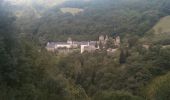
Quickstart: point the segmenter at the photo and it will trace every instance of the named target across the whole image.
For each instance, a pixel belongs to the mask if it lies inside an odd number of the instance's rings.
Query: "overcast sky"
[[[69,1],[67,0],[7,0],[5,1],[9,1],[13,4],[17,4],[15,5],[20,4],[25,5],[23,4],[28,5],[32,3],[37,3],[46,5],[50,5],[50,6],[62,3],[65,1]]]

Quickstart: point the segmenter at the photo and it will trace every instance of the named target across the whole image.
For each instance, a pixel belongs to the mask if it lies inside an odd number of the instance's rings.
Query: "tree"
[[[115,45],[113,40],[111,39],[109,39],[106,43],[106,49],[111,48],[115,48]]]
[[[162,76],[155,79],[150,83],[152,84],[149,84],[147,90],[146,88],[146,93],[147,99],[152,100],[169,100],[170,98],[170,94],[169,96],[170,92],[169,89],[170,91],[170,83],[169,85],[170,81],[170,73],[167,74]]]
[[[94,96],[94,100],[145,100],[141,98],[140,97],[134,96],[131,94],[127,92],[119,91],[102,91],[104,92],[99,92]]]
[[[120,57],[119,60],[120,64],[122,64],[126,63],[126,55],[123,49],[121,49]]]
[[[17,39],[14,37],[16,37],[15,30],[13,30],[13,26],[12,24],[14,20],[14,18],[11,14],[5,7],[5,3],[2,1],[1,0],[0,7],[0,14],[1,12],[0,20],[1,18],[0,23],[0,47],[1,45],[0,54],[1,58],[0,59],[0,64],[1,74],[0,72],[1,81],[4,82],[9,85],[15,84],[17,81],[16,77],[17,78],[18,77],[16,73],[15,66],[16,68],[17,61],[16,52],[18,47],[17,46]]]

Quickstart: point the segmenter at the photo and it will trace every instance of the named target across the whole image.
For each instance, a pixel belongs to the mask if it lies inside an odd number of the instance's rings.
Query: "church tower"
[[[120,46],[120,37],[118,35],[115,39],[115,44],[116,46]]]
[[[109,39],[108,35],[106,35],[105,40],[106,43]]]
[[[69,37],[67,41],[67,43],[72,44],[73,44],[73,42],[71,38]]]
[[[99,43],[104,44],[105,40],[104,36],[102,35],[100,36],[99,37]]]

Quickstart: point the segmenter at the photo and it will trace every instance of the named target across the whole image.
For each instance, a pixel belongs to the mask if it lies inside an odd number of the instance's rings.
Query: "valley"
[[[11,2],[1,1],[0,2],[0,100],[170,100],[170,48],[170,0],[85,0],[17,0],[7,0]]]

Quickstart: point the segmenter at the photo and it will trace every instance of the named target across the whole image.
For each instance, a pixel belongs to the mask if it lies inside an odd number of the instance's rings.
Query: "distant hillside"
[[[22,18],[16,20],[16,26],[19,26],[21,33],[31,33],[33,34],[42,41],[51,41],[66,40],[70,36],[78,40],[78,39],[85,40],[94,39],[98,36],[102,34],[114,35],[117,34],[123,36],[127,34],[136,35],[142,36],[149,30],[158,22],[160,18],[169,14],[168,10],[170,6],[169,0],[162,0],[161,2],[158,0],[80,0],[71,0],[67,2],[60,5],[55,6],[49,9],[46,9],[42,6],[38,5],[32,5],[30,13],[25,13]],[[29,7],[25,7],[26,10],[21,10],[17,11],[16,15],[21,16],[21,12],[29,12]],[[77,12],[83,11],[81,14]]]
[[[164,16],[166,17],[162,17],[153,27],[150,31],[147,32],[149,33],[140,40],[146,43],[149,43],[154,44],[163,45],[165,46],[170,45],[170,16]]]
[[[160,2],[158,1],[160,0],[132,0],[134,1],[128,0],[92,0],[88,2],[80,1],[70,1],[63,4],[52,9],[45,13],[41,20],[43,21],[43,24],[41,24],[38,30],[38,33],[39,37],[44,38],[43,40],[50,40],[52,41],[65,39],[70,36],[73,36],[77,38],[77,39],[81,38],[88,39],[93,39],[102,34],[114,35],[114,33],[118,33],[119,35],[132,34],[142,35],[144,34],[154,26],[157,21],[163,16],[165,16],[164,11],[162,11],[162,5],[168,0]],[[57,10],[61,8],[77,8],[84,9],[83,13],[79,13],[74,16],[73,15],[68,13],[64,13],[59,10]],[[65,12],[69,12],[70,9],[65,9]],[[76,37],[79,36],[81,37]]]
[[[165,16],[167,17],[162,18],[153,28],[155,32],[155,34],[168,33],[170,33],[170,16]]]
[[[29,6],[34,4],[39,5],[41,5],[45,7],[50,7],[61,4],[62,3],[68,0],[4,0],[7,1],[11,2],[12,5],[18,5]]]

